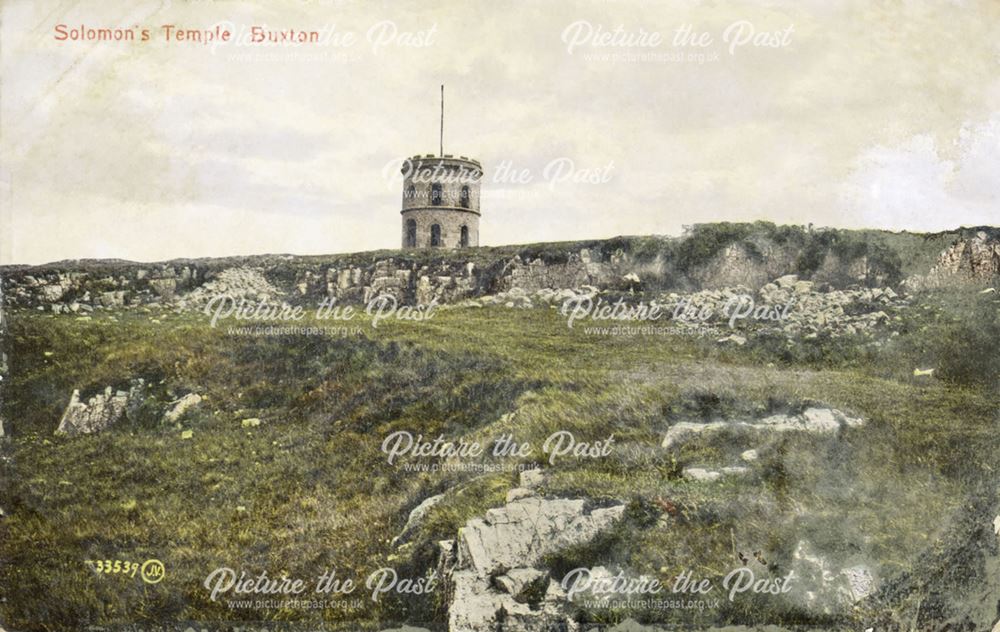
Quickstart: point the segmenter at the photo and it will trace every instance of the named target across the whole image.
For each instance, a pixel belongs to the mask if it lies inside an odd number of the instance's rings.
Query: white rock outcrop
[[[575,629],[576,624],[569,616],[570,605],[562,588],[544,569],[536,568],[545,556],[568,547],[588,543],[623,517],[624,505],[588,509],[584,500],[576,499],[544,499],[522,486],[507,505],[487,511],[485,517],[470,519],[459,532],[457,543],[441,542],[442,559],[439,565],[450,593],[449,632],[491,632],[497,629],[513,632],[529,632],[541,629]],[[525,482],[531,481],[538,476],[532,473]]]
[[[823,434],[832,434],[843,428],[860,426],[864,424],[864,419],[849,416],[835,409],[811,407],[796,415],[778,414],[750,421],[716,421],[703,423],[689,422],[678,422],[669,428],[662,442],[662,448],[668,448],[680,444],[694,435],[716,432],[725,429],[747,429],[755,431],[773,431],[777,432],[796,431]]]
[[[56,434],[75,435],[97,433],[118,422],[137,408],[143,399],[144,384],[142,379],[134,381],[129,391],[115,391],[109,386],[102,392],[88,399],[86,403],[81,401],[79,389],[74,389],[69,403],[56,430]]]

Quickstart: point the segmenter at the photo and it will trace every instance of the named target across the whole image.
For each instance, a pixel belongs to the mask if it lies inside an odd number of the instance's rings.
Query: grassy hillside
[[[907,313],[898,336],[881,348],[821,339],[790,348],[763,342],[728,348],[671,330],[654,336],[606,336],[569,328],[553,310],[449,309],[422,323],[388,322],[343,336],[249,336],[212,328],[197,314],[104,313],[85,319],[20,310],[10,316],[7,344],[11,373],[3,407],[10,434],[2,470],[6,517],[0,524],[0,621],[15,630],[74,630],[87,624],[169,620],[324,621],[351,629],[402,620],[440,627],[445,611],[439,595],[410,596],[323,610],[251,608],[234,610],[211,600],[200,582],[218,565],[310,577],[333,567],[339,576],[362,578],[383,565],[417,576],[434,566],[437,540],[452,538],[464,521],[500,504],[517,479],[516,470],[415,472],[387,463],[379,443],[395,430],[486,442],[504,433],[540,446],[553,431],[568,430],[581,442],[615,437],[616,448],[607,460],[563,459],[549,465],[545,494],[628,503],[627,520],[600,543],[547,560],[554,573],[582,565],[617,565],[665,579],[689,568],[716,579],[738,564],[732,550],[761,550],[777,568],[789,565],[797,543],[805,538],[834,560],[862,556],[873,563],[887,590],[849,614],[833,617],[790,603],[748,598],[703,612],[687,610],[590,613],[591,620],[618,620],[627,615],[654,622],[700,625],[750,622],[858,628],[860,622],[902,622],[932,615],[927,630],[943,626],[955,609],[920,614],[920,602],[945,590],[955,603],[982,581],[986,563],[971,563],[966,578],[923,565],[970,529],[969,507],[994,508],[1000,376],[997,300],[991,295],[927,295]],[[696,438],[679,450],[659,447],[668,426],[682,420],[721,419],[795,411],[819,402],[865,418],[867,425],[834,435],[775,434],[762,437],[734,431]],[[98,435],[67,438],[52,434],[74,387],[86,395],[142,377],[151,389],[135,418]],[[750,476],[698,483],[680,476],[685,465],[728,465],[749,447],[759,450],[761,461]],[[154,586],[125,576],[94,574],[87,560],[139,560],[162,559],[167,577]],[[408,546],[397,551],[390,543],[418,502],[444,492]],[[207,400],[173,424],[161,420],[167,403],[193,391]],[[944,379],[916,380],[911,373],[916,366],[935,366]],[[969,622],[992,615],[968,610]]]

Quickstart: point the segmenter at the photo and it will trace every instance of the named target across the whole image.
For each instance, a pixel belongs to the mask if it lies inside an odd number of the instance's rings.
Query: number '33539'
[[[94,569],[96,573],[113,574],[121,574],[130,577],[134,577],[139,570],[140,564],[136,562],[131,562],[120,560],[87,560],[86,563]]]

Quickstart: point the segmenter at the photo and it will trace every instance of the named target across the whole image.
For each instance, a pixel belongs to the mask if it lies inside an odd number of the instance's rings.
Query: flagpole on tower
[[[440,127],[440,156],[443,157],[443,135],[444,113],[444,86],[442,83],[441,88],[441,104]]]

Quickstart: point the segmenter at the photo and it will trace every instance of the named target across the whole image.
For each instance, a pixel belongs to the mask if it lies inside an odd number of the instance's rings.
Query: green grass
[[[882,349],[792,354],[759,345],[736,350],[683,336],[603,337],[569,329],[553,310],[446,309],[422,323],[389,322],[349,338],[232,336],[207,326],[203,316],[129,312],[87,320],[28,312],[12,313],[7,344],[12,380],[5,391],[4,412],[12,431],[2,472],[6,518],[0,525],[0,619],[16,630],[72,630],[87,624],[173,620],[441,622],[445,614],[439,596],[386,600],[352,612],[261,609],[232,610],[210,601],[200,582],[217,566],[307,577],[335,567],[339,576],[361,578],[382,565],[418,574],[434,564],[435,541],[452,537],[465,521],[502,502],[517,473],[411,472],[387,464],[379,443],[395,429],[486,443],[505,432],[539,447],[550,433],[568,429],[580,440],[601,440],[614,433],[617,448],[607,460],[560,460],[549,466],[546,493],[629,503],[629,519],[605,540],[550,560],[553,569],[582,564],[616,564],[666,579],[688,567],[714,579],[735,566],[731,546],[765,550],[775,564],[785,564],[799,539],[807,539],[833,557],[863,554],[888,578],[904,577],[960,523],[967,500],[996,464],[997,391],[993,383],[914,382],[908,375],[916,360],[939,360],[947,349],[916,349],[916,331],[947,316],[913,316],[911,331]],[[663,434],[673,421],[746,416],[799,408],[819,401],[864,417],[868,424],[837,437],[782,435],[768,438],[730,433],[700,437],[678,450],[659,449]],[[139,417],[99,435],[69,438],[52,435],[73,387],[89,394],[135,377],[145,378],[151,395]],[[646,620],[698,625],[750,622],[820,624],[828,620],[792,606],[756,600],[705,613],[674,611],[630,613]],[[761,466],[748,478],[694,484],[679,477],[686,465],[728,465],[749,446],[761,450]],[[163,560],[168,577],[158,585],[87,570],[85,559]],[[447,493],[404,550],[389,546],[414,505],[434,493]],[[172,426],[159,420],[166,403],[189,391],[208,399]],[[902,597],[855,616],[908,617]],[[654,502],[666,498],[681,508],[677,516],[661,516]],[[241,419],[261,417],[261,426],[244,428]]]

